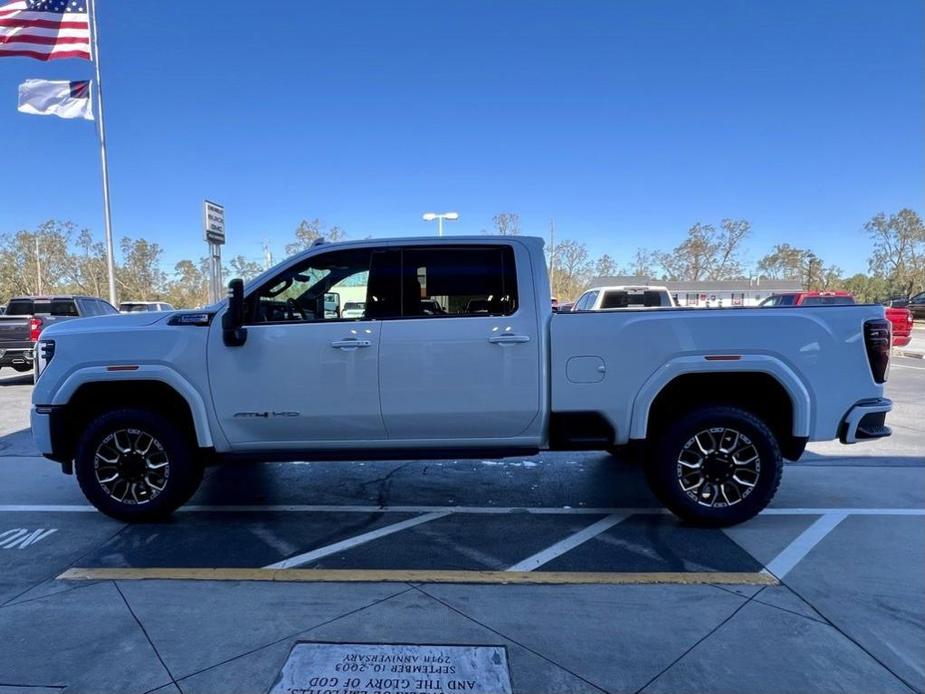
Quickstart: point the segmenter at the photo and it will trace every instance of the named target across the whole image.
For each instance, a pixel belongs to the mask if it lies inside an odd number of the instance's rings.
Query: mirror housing
[[[247,336],[247,329],[243,327],[244,321],[244,308],[243,279],[234,279],[229,282],[228,289],[228,307],[222,318],[223,340],[225,345],[231,347],[238,347],[245,344]]]
[[[323,297],[323,311],[320,319],[327,319],[330,311],[334,318],[340,318],[341,312],[340,294],[337,292],[326,292]]]

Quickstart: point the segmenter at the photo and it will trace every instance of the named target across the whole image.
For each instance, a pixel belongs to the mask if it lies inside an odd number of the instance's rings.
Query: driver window
[[[249,298],[247,310],[250,323],[311,322],[333,320],[354,320],[366,318],[366,305],[371,253],[370,249],[347,249],[314,256],[288,269],[265,284]]]

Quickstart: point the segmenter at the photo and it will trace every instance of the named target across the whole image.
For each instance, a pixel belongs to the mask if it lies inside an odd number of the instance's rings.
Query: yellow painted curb
[[[431,583],[510,584],[718,584],[741,585],[779,585],[777,578],[766,572],[660,572],[638,573],[602,572],[538,572],[391,570],[344,570],[229,568],[72,568],[57,576],[58,580],[178,580],[223,581],[335,582],[398,582]]]

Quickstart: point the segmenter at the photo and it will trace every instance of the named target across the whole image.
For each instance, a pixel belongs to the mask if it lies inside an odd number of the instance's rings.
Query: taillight
[[[868,359],[875,382],[884,383],[887,379],[891,340],[891,323],[885,319],[874,319],[864,322],[864,338]]]
[[[37,342],[39,339],[43,324],[43,320],[40,318],[32,317],[29,322],[30,336],[30,341]]]

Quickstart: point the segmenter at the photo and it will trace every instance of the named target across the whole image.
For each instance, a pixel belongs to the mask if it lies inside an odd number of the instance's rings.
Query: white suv
[[[598,287],[586,291],[575,304],[571,311],[592,311],[636,308],[675,307],[674,302],[666,286],[636,285],[621,285],[619,286]]]

